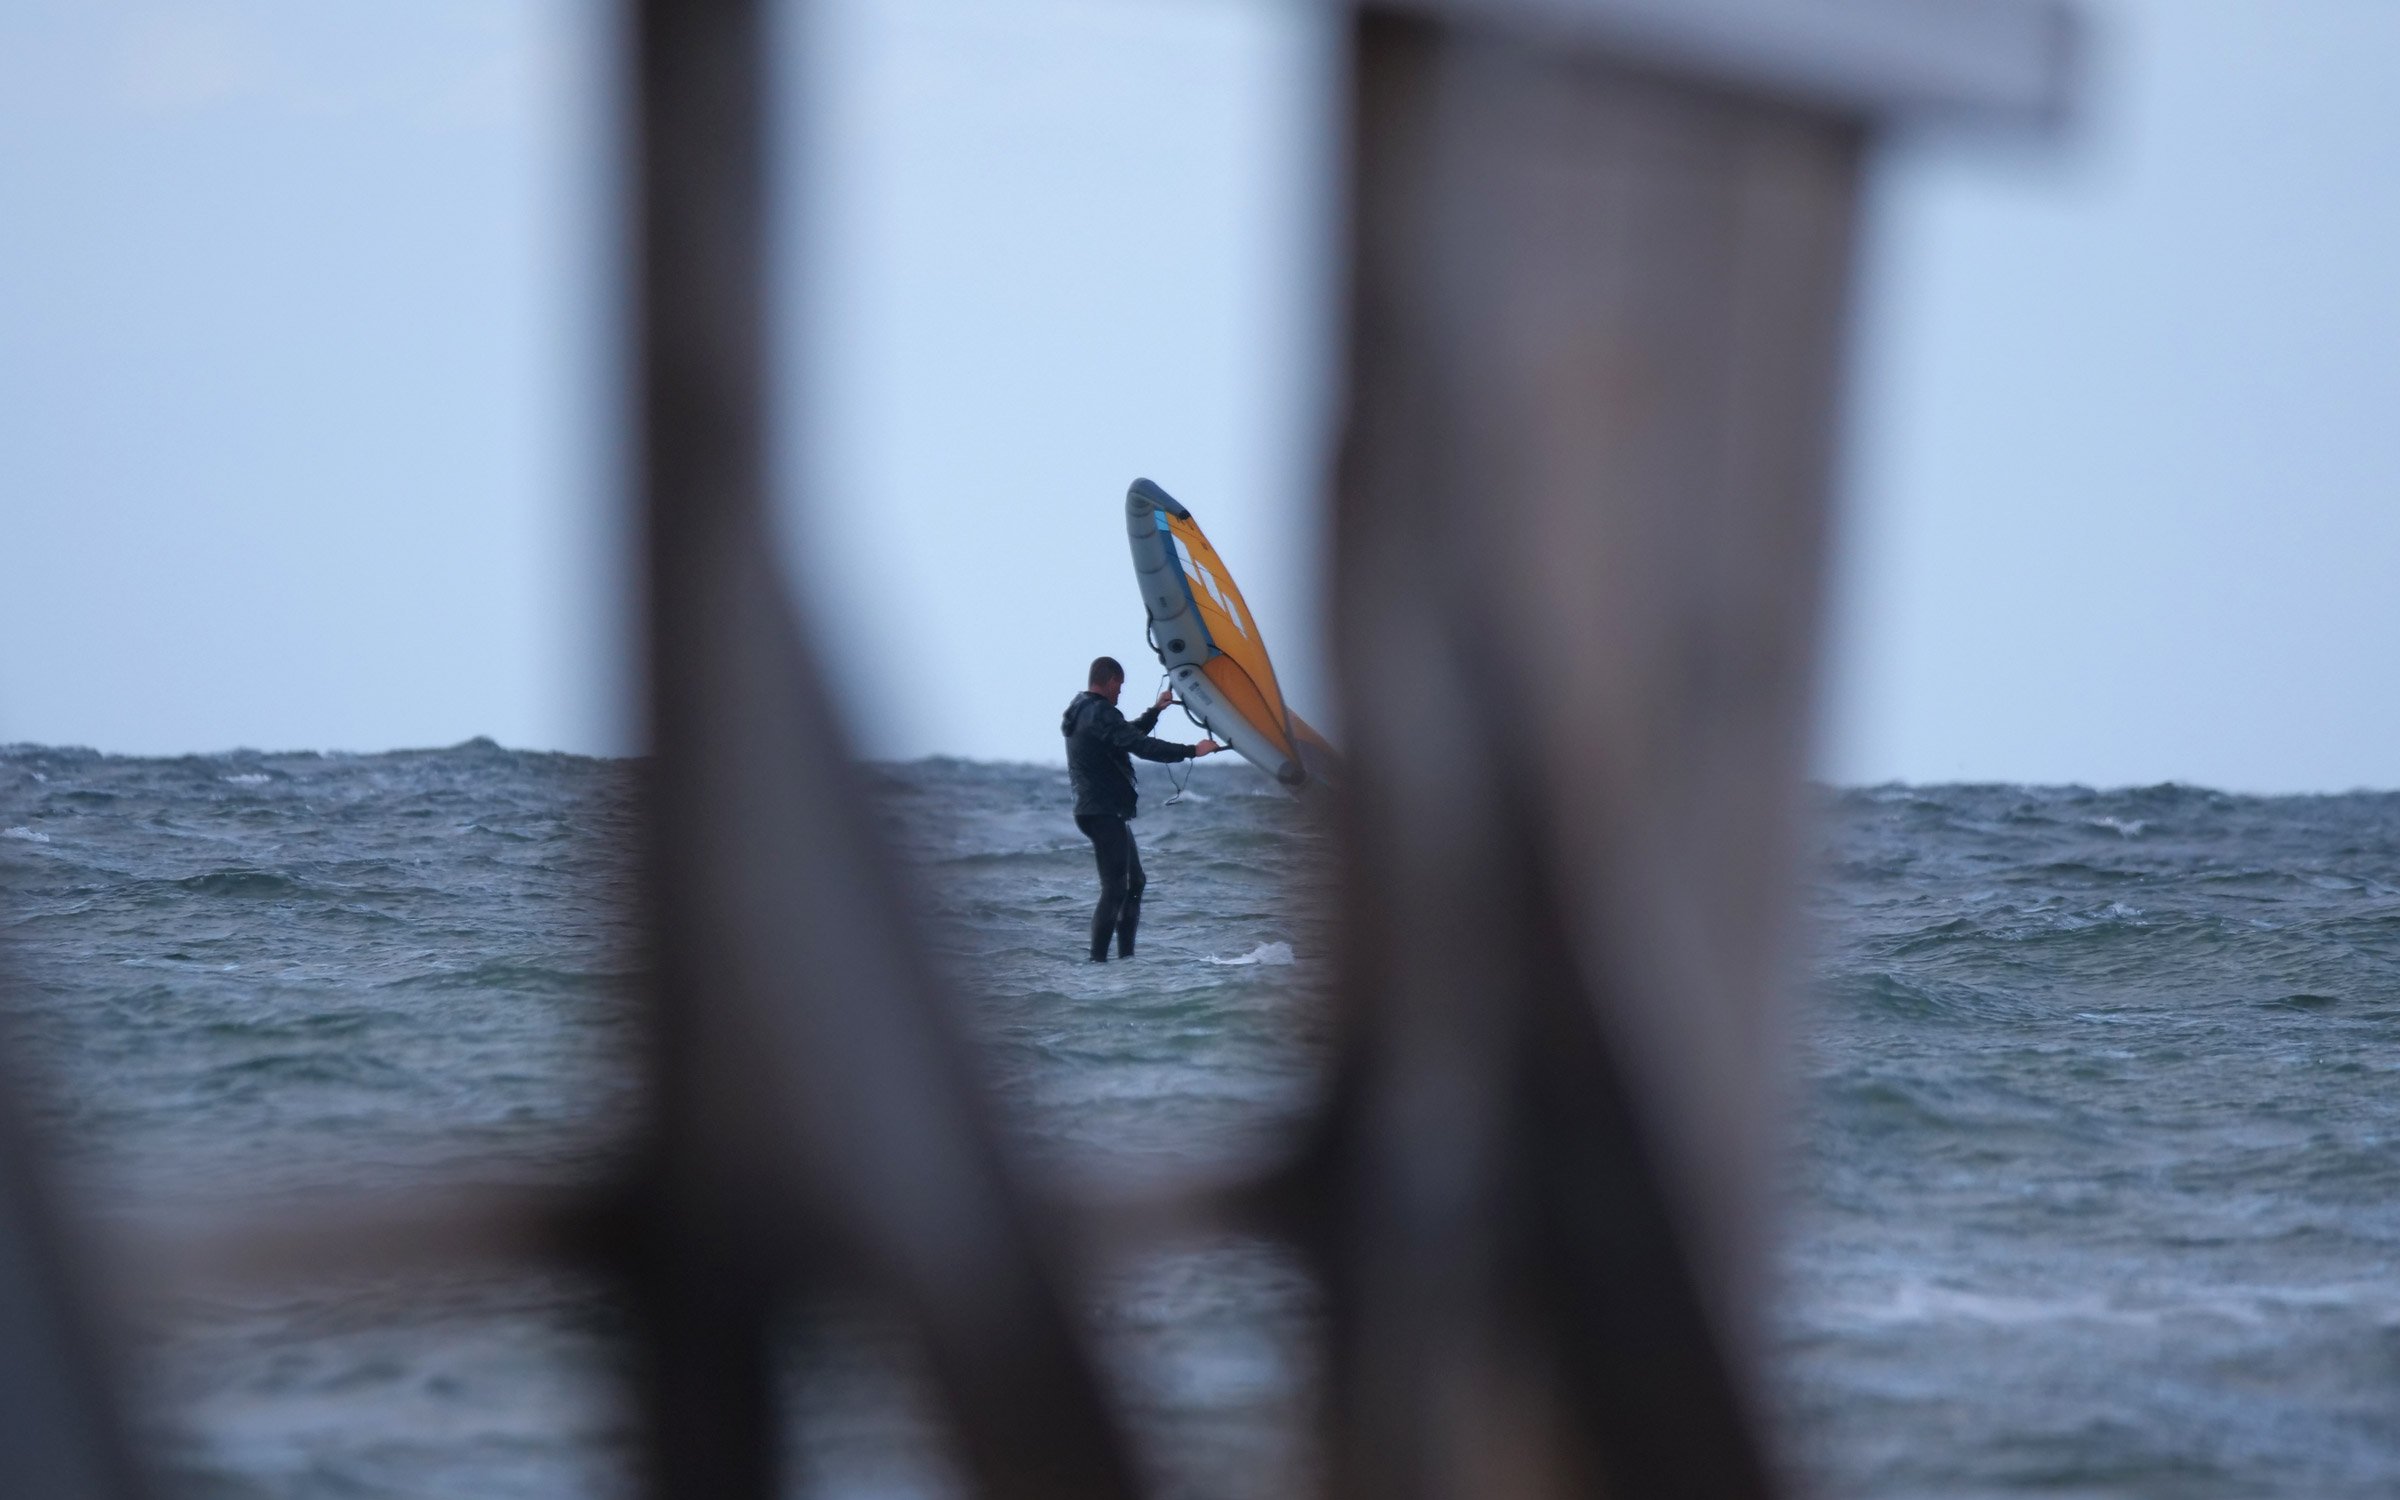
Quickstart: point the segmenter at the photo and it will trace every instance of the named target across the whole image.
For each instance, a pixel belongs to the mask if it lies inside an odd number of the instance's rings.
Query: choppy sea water
[[[1821,949],[1800,1061],[1807,1083],[1789,1255],[1785,1387],[1804,1448],[1840,1492],[1881,1495],[2359,1496],[2400,1493],[2400,795],[2260,799],[2173,786],[2127,791],[1954,786],[1851,792],[1832,801],[1815,901]]]
[[[1776,1389],[1785,1446],[1826,1495],[2369,1496],[2400,1489],[2400,796],[2254,800],[2177,787],[2119,792],[1984,787],[1885,789],[1828,796],[1811,899],[1820,920],[1800,1027]],[[626,766],[474,744],[358,758],[240,755],[148,760],[22,747],[0,752],[0,940],[16,1003],[9,1051],[85,1202],[108,1223],[149,1222],[253,1193],[494,1179],[570,1183],[605,1168],[638,1114],[635,950],[624,927],[634,807]],[[1151,884],[1141,959],[1097,968],[1078,961],[1092,883],[1089,849],[1067,820],[1062,771],[935,762],[876,771],[882,815],[916,877],[921,915],[1025,1154],[1048,1172],[1142,1176],[1244,1159],[1301,1116],[1320,1081],[1324,927],[1305,898],[1320,835],[1282,795],[1240,767],[1199,766],[1188,797],[1137,824]],[[461,1277],[179,1293],[130,1358],[174,1493],[215,1496],[620,1494],[630,1440],[608,1378],[616,1320],[594,1288],[563,1277]],[[1172,1494],[1270,1494],[1305,1468],[1313,1289],[1274,1247],[1229,1239],[1102,1266],[1087,1309]],[[910,1378],[906,1340],[870,1308],[836,1306],[804,1318],[791,1395],[809,1437],[794,1459],[820,1492],[943,1494],[948,1476]]]

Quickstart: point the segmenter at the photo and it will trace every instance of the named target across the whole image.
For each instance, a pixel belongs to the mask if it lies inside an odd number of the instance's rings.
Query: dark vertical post
[[[766,288],[760,0],[644,0],[639,4],[640,396],[649,598],[650,912],[656,945],[657,1128],[637,1238],[658,1494],[758,1500],[774,1488],[773,1318],[797,1263],[889,1299],[916,1326],[970,1471],[990,1495],[1100,1500],[1132,1494],[1137,1486],[1037,1222],[1010,1177],[871,819],[867,797],[788,603],[767,520]]]
[[[1347,1220],[1336,1260],[1337,1491],[1357,1497],[1588,1494],[1744,1497],[1773,1489],[1749,1391],[1777,1030],[1772,1009],[1803,765],[1847,247],[1861,128],[1847,120],[1624,69],[1587,50],[1515,40],[1506,28],[1369,13],[1357,22],[1351,405],[1338,504],[1336,638],[1355,773],[1347,815],[1347,991],[1357,1037],[1344,1080]]]
[[[704,931],[678,916],[675,897],[705,877],[716,825],[739,810],[717,804],[724,781],[706,763],[723,750],[722,673],[759,645],[727,635],[724,605],[756,566],[766,484],[763,44],[761,0],[638,0],[634,8],[637,400],[648,586],[653,914],[659,994],[654,1034],[657,1136],[635,1239],[635,1295],[655,1494],[765,1500],[776,1493],[777,1430],[767,1274],[755,1253],[741,1254],[733,1212],[738,1193],[722,1134],[707,1121],[713,1098],[705,1036],[696,1024],[712,981]]]

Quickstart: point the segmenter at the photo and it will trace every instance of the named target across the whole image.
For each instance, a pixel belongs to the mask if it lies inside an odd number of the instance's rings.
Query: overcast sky
[[[0,28],[0,737],[149,753],[249,746],[369,749],[466,739],[596,751],[625,748],[613,392],[605,7],[568,1],[12,0]],[[1870,192],[1822,769],[1835,779],[2187,780],[2254,790],[2400,786],[2400,276],[2400,9],[2382,0],[2119,0],[2098,12],[2090,105],[2076,135],[2039,151],[1934,141],[1888,153]],[[784,121],[787,388],[786,546],[871,753],[1054,758],[1056,714],[1096,651],[1146,661],[1119,515],[1125,482],[1146,473],[1192,504],[1240,577],[1304,708],[1322,699],[1312,619],[1331,369],[1337,37],[1316,7],[1251,0],[830,0],[787,31],[780,62],[805,104]],[[1010,644],[962,651],[968,626]]]

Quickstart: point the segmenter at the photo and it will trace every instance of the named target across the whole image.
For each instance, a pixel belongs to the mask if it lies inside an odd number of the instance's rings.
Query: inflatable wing
[[[1148,479],[1136,479],[1126,495],[1126,518],[1134,565],[1148,615],[1149,638],[1184,705],[1214,737],[1290,788],[1329,782],[1339,774],[1339,757],[1330,744],[1286,706],[1262,637],[1228,570],[1184,506]]]

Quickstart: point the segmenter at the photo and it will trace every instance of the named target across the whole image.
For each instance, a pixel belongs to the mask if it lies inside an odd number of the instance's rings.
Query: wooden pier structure
[[[1935,122],[2033,129],[2059,117],[2070,83],[2070,16],[2044,0],[1412,0],[1350,7],[1346,282],[1349,350],[1332,578],[1335,660],[1354,775],[1339,810],[1340,957],[1334,1074],[1320,1115],[1273,1170],[1155,1222],[1241,1221],[1297,1246],[1325,1291],[1324,1485],[1343,1500],[1749,1500],[1782,1492],[1757,1393],[1796,850],[1861,162],[1881,133]],[[1078,1317],[1073,1248],[1102,1226],[1032,1196],[1010,1163],[936,977],[925,965],[770,540],[765,0],[632,0],[627,38],[639,503],[644,517],[653,1113],[632,1177],[559,1197],[457,1196],[284,1233],[262,1263],[555,1255],[601,1269],[630,1306],[651,1493],[665,1500],[765,1500],[783,1486],[777,1314],[813,1287],[870,1288],[913,1325],[973,1488],[1023,1500],[1133,1500],[1150,1482]],[[116,1500],[144,1489],[33,1148],[0,1131],[0,1475],[18,1500]]]

